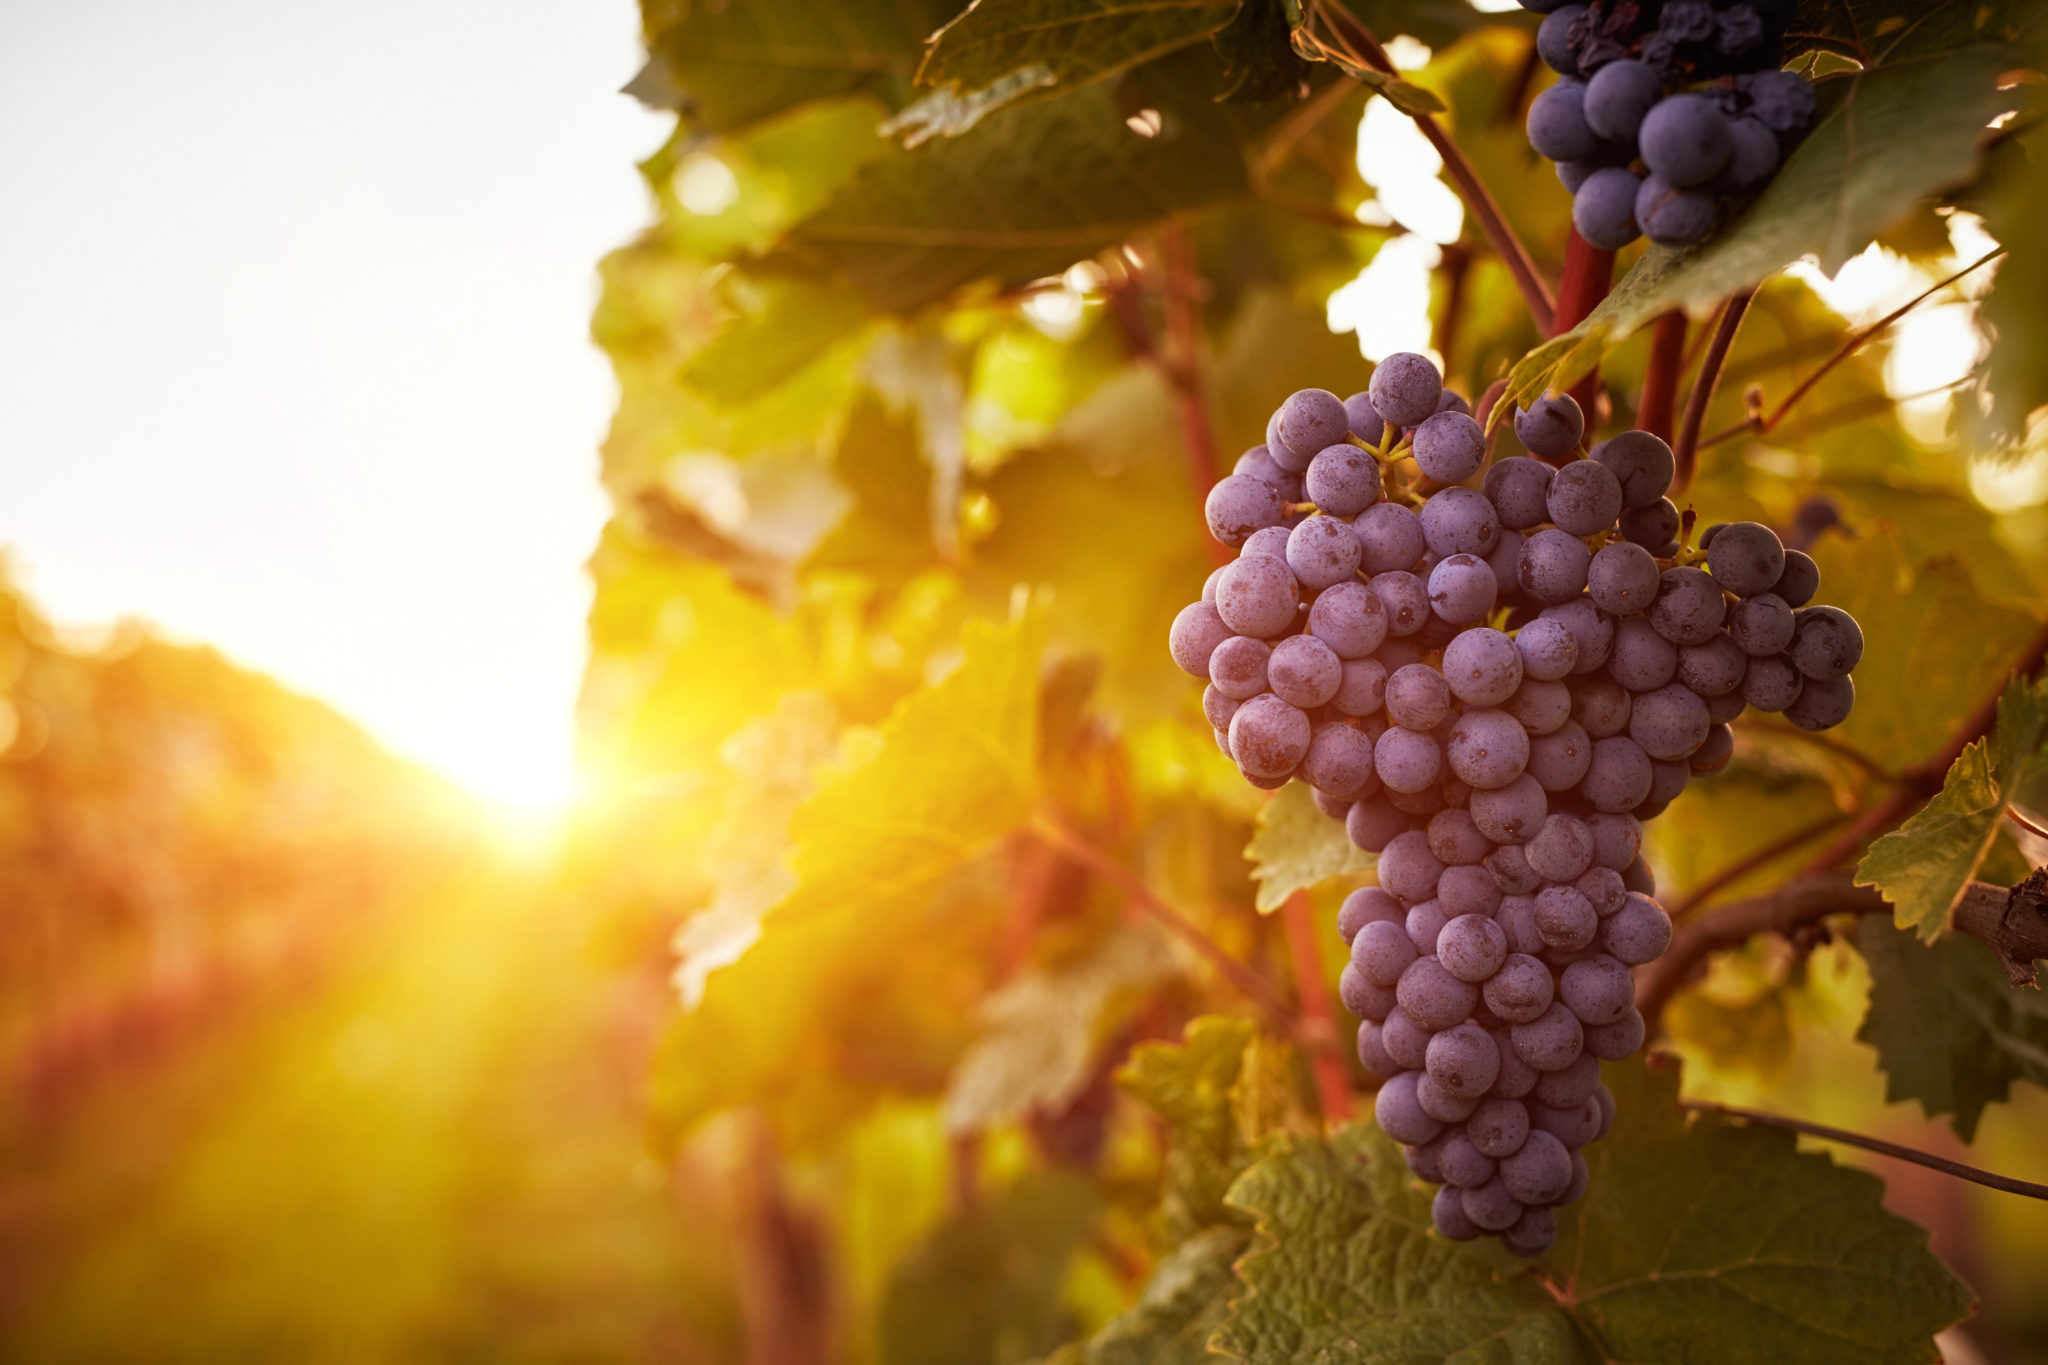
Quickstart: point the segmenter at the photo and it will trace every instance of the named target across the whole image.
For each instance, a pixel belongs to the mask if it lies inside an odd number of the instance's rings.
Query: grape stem
[[[1683,421],[1673,446],[1675,466],[1672,493],[1676,495],[1688,487],[1695,473],[1701,428],[1733,340],[1756,290],[1752,287],[1732,293],[1723,304],[1717,326],[1689,395]]]
[[[1764,847],[1736,860],[1689,891],[1686,897],[1670,905],[1669,912],[1674,921],[1684,918],[1721,890],[1843,823],[1847,817],[1839,813],[1832,814],[1794,830]]]
[[[1862,1149],[1918,1165],[1989,1188],[2036,1199],[2048,1200],[2048,1185],[2001,1175],[1914,1148],[1812,1122],[1709,1102],[1682,1101],[1681,1108],[1697,1112],[1712,1113],[1748,1123],[1785,1130]]]
[[[1051,813],[1040,813],[1031,827],[1037,837],[1122,891],[1129,905],[1154,919],[1193,948],[1267,1015],[1274,1025],[1310,1052],[1315,1046],[1299,1025],[1288,1002],[1266,978],[1231,954],[1151,891],[1144,881]]]
[[[1458,146],[1433,116],[1426,112],[1414,112],[1409,115],[1443,160],[1445,170],[1512,276],[1539,333],[1550,334],[1557,305],[1527,250]],[[1399,80],[1400,73],[1369,29],[1340,3],[1316,3],[1312,0],[1306,8],[1311,16],[1325,16],[1336,30],[1336,43],[1354,63]]]
[[[1668,443],[1673,438],[1676,393],[1684,356],[1688,319],[1682,310],[1674,310],[1659,317],[1653,327],[1652,348],[1635,420],[1636,427],[1650,432]]]
[[[1307,893],[1296,890],[1282,904],[1280,915],[1290,954],[1300,1006],[1300,1035],[1311,1041],[1307,1051],[1324,1119],[1333,1124],[1347,1121],[1352,1115],[1352,1096],[1345,1060],[1338,1044],[1342,1037],[1331,1002],[1319,947],[1320,937]]]
[[[2005,254],[2007,248],[1999,247],[1940,281],[1869,326],[1853,334],[1813,372],[1797,384],[1769,415],[1754,415],[1714,434],[1698,444],[1703,448],[1746,434],[1762,435],[1776,428],[1796,405],[1816,388],[1822,379],[1866,344],[1930,298]]]
[[[1796,935],[1835,915],[1890,914],[1891,906],[1874,887],[1854,886],[1852,873],[1843,870],[1814,873],[1796,878],[1771,894],[1730,902],[1678,928],[1667,953],[1643,969],[1638,979],[1638,1008],[1652,1034],[1668,999],[1710,953],[1739,946],[1761,932]],[[1985,942],[1998,957],[2015,989],[2037,985],[2036,960],[2048,956],[2048,896],[2028,892],[2029,882],[2015,889],[1972,881],[1950,915],[1950,928]]]

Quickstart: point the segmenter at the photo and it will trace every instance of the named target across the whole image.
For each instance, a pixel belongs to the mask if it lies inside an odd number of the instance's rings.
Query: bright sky
[[[604,517],[595,452],[615,397],[607,367],[586,339],[598,257],[633,234],[649,210],[633,164],[660,143],[665,122],[615,93],[639,64],[634,0],[359,0],[347,5],[239,0],[4,0],[0,19],[0,535],[38,599],[63,622],[93,623],[135,613],[334,703],[391,744],[491,798],[543,804],[567,795],[588,586],[581,569]]]

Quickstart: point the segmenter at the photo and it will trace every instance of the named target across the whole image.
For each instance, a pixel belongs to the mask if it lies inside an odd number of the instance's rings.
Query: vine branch
[[[1284,901],[1280,913],[1294,973],[1300,1008],[1299,1033],[1304,1042],[1325,1120],[1333,1124],[1347,1120],[1352,1114],[1352,1099],[1345,1059],[1338,1043],[1341,1037],[1323,973],[1317,930],[1307,893],[1297,890]]]
[[[1813,1122],[1708,1102],[1683,1102],[1683,1109],[1717,1114],[1750,1123],[1790,1131],[1875,1152],[1997,1190],[2048,1201],[2048,1185],[1997,1174],[1921,1150]]]
[[[1557,307],[1531,256],[1456,143],[1433,116],[1426,112],[1414,112],[1409,115],[1442,158],[1445,170],[1517,284],[1530,315],[1542,335],[1550,334]],[[1399,80],[1400,73],[1369,29],[1340,4],[1312,5],[1313,13],[1327,17],[1338,31],[1337,40],[1353,63]]]
[[[1676,391],[1684,354],[1689,319],[1681,309],[1660,315],[1653,326],[1651,352],[1635,420],[1636,426],[1668,442],[1673,438]]]
[[[1777,840],[1736,860],[1691,890],[1686,897],[1668,908],[1674,921],[1685,917],[1719,891],[1842,823],[1847,817],[1838,812],[1794,830]]]
[[[1671,491],[1675,495],[1688,487],[1695,473],[1701,428],[1729,350],[1755,291],[1754,287],[1730,295],[1722,307],[1720,318],[1689,396],[1682,424],[1673,447],[1676,468]]]

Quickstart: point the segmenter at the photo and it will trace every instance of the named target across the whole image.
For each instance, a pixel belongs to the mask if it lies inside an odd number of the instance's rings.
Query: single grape
[[[1249,537],[1239,551],[1240,558],[1256,555],[1269,555],[1285,561],[1287,543],[1293,528],[1293,524],[1284,524],[1263,528]]]
[[[1302,476],[1283,469],[1272,457],[1268,446],[1261,444],[1250,449],[1240,456],[1233,469],[1233,474],[1251,477],[1272,487],[1283,502],[1301,502],[1304,492]]]
[[[1414,432],[1411,448],[1418,468],[1427,476],[1441,483],[1457,485],[1477,473],[1484,464],[1486,456],[1486,437],[1478,423],[1468,415],[1448,409],[1429,416]]]
[[[1733,145],[1726,119],[1711,100],[1699,94],[1681,93],[1662,100],[1643,118],[1638,137],[1639,151],[1651,171],[1671,184],[1683,188],[1706,184],[1719,175],[1732,155]]]
[[[1525,677],[1548,681],[1558,680],[1571,675],[1577,660],[1578,646],[1576,638],[1564,621],[1553,618],[1540,618],[1521,627],[1514,638],[1517,650],[1521,656]]]
[[[1581,1023],[1562,1003],[1554,1002],[1543,1014],[1532,1022],[1513,1024],[1510,1034],[1514,1050],[1521,1059],[1538,1072],[1561,1070],[1576,1060],[1583,1050],[1583,1035]]]
[[[1291,626],[1298,610],[1299,584],[1285,562],[1268,554],[1243,557],[1227,566],[1218,581],[1216,610],[1225,624],[1238,634],[1262,637],[1278,636]]]
[[[1515,718],[1534,739],[1556,733],[1569,722],[1572,699],[1569,688],[1561,682],[1526,678],[1513,695],[1501,707]]]
[[[1431,852],[1446,866],[1479,866],[1492,851],[1493,843],[1477,830],[1467,810],[1452,808],[1438,813],[1430,819],[1426,831]]]
[[[1377,867],[1380,886],[1410,905],[1431,898],[1444,867],[1429,850],[1426,833],[1418,828],[1399,835],[1382,853]]]
[[[1613,472],[1603,463],[1594,458],[1572,462],[1559,469],[1550,487],[1547,504],[1552,520],[1560,530],[1574,536],[1592,536],[1613,526],[1622,509],[1623,489]]]
[[[1530,1131],[1528,1110],[1520,1100],[1493,1095],[1481,1102],[1465,1125],[1465,1132],[1474,1147],[1483,1154],[1497,1160],[1509,1156],[1523,1145]]]
[[[1487,469],[1482,485],[1483,495],[1494,505],[1500,525],[1508,529],[1526,531],[1548,521],[1547,493],[1555,472],[1550,466],[1525,456],[1516,456],[1499,461]]]
[[[1603,250],[1619,250],[1642,234],[1633,214],[1640,181],[1632,171],[1621,167],[1608,167],[1595,171],[1584,179],[1575,192],[1572,209],[1572,223],[1579,233],[1590,245]]]
[[[1609,1025],[1621,1021],[1633,1006],[1634,998],[1633,980],[1626,966],[1617,959],[1602,953],[1570,964],[1559,977],[1558,997],[1585,1025]]]
[[[1412,823],[1420,824],[1448,806],[1443,789],[1432,783],[1417,792],[1407,793],[1391,790],[1387,791],[1387,800],[1398,809],[1413,817]]]
[[[1437,1146],[1438,1166],[1452,1194],[1461,1189],[1478,1187],[1491,1179],[1496,1171],[1496,1161],[1479,1152],[1461,1127],[1446,1133],[1439,1140]],[[1488,1047],[1494,1046],[1489,1037]]]
[[[1525,1206],[1514,1224],[1499,1234],[1502,1246],[1512,1254],[1525,1259],[1542,1255],[1554,1244],[1556,1233],[1555,1216],[1548,1207]]]
[[[1638,511],[1651,507],[1666,496],[1675,473],[1675,457],[1669,445],[1654,433],[1632,429],[1601,442],[1592,449],[1590,457],[1614,474],[1622,489],[1623,509]],[[1674,521],[1671,529],[1674,534],[1678,525]]]
[[[1310,634],[1285,638],[1274,647],[1266,665],[1269,689],[1291,705],[1308,711],[1323,705],[1335,697],[1342,679],[1342,661],[1325,643]]]
[[[1575,1106],[1556,1107],[1538,1103],[1530,1105],[1531,1129],[1530,1146],[1540,1137],[1548,1137],[1559,1143],[1561,1149],[1576,1149],[1590,1144],[1600,1135],[1603,1119],[1602,1106],[1590,1095]]]
[[[1542,787],[1525,772],[1502,787],[1472,791],[1469,809],[1477,827],[1496,843],[1520,843],[1548,814],[1547,798]]]
[[[1713,230],[1716,213],[1714,197],[1703,190],[1675,186],[1660,176],[1653,174],[1644,179],[1638,191],[1634,212],[1643,233],[1660,246],[1685,246],[1704,240]]]
[[[1242,702],[1269,690],[1267,678],[1271,649],[1265,642],[1249,636],[1233,636],[1224,640],[1211,655],[1208,666],[1208,675],[1219,692],[1236,702]]]
[[[1677,679],[1685,686],[1705,699],[1729,694],[1740,686],[1748,664],[1748,657],[1726,631],[1720,631],[1701,644],[1684,646],[1679,652]]]
[[[1506,896],[1530,894],[1541,885],[1541,879],[1528,867],[1522,846],[1517,844],[1496,847],[1486,857],[1483,864],[1494,877],[1497,884]]]
[[[1552,733],[1531,739],[1527,772],[1547,793],[1563,793],[1578,787],[1587,775],[1592,760],[1593,742],[1583,727],[1575,721],[1568,721]]]
[[[1305,713],[1270,693],[1263,693],[1243,703],[1234,714],[1228,731],[1232,756],[1245,771],[1255,777],[1284,778],[1292,773],[1306,753],[1311,737],[1311,726]]]
[[[1493,611],[1498,591],[1498,585],[1493,569],[1486,561],[1467,554],[1447,556],[1429,572],[1428,591],[1433,610],[1444,621],[1458,625],[1472,625],[1484,620]]]
[[[1449,919],[1439,903],[1431,899],[1422,901],[1410,907],[1405,920],[1405,928],[1412,943],[1419,954],[1434,958],[1441,931]]]
[[[1339,997],[1347,1011],[1358,1017],[1375,1021],[1384,1020],[1397,1013],[1394,991],[1375,985],[1353,966],[1347,963],[1339,976]]]
[[[1522,597],[1519,585],[1519,565],[1522,552],[1526,544],[1526,537],[1519,531],[1501,529],[1493,550],[1486,556],[1484,561],[1492,572],[1495,582],[1495,604],[1515,605],[1521,603]]]
[[[1434,893],[1448,920],[1467,915],[1491,916],[1497,909],[1503,896],[1488,869],[1475,864],[1446,865],[1439,876]]]
[[[1505,1188],[1525,1205],[1539,1206],[1548,1205],[1563,1193],[1570,1182],[1571,1172],[1570,1154],[1563,1142],[1547,1131],[1535,1128],[1518,1151],[1500,1161],[1499,1176]]]
[[[1556,605],[1577,597],[1586,588],[1590,555],[1584,543],[1571,533],[1555,528],[1537,531],[1527,539],[1518,566],[1518,584],[1529,597],[1545,605]]]
[[[1764,592],[1739,601],[1728,613],[1728,632],[1733,642],[1746,656],[1767,657],[1781,653],[1791,646],[1795,631],[1794,611],[1776,592]]]
[[[1567,1108],[1578,1105],[1589,1099],[1600,1082],[1599,1058],[1583,1052],[1574,1062],[1561,1070],[1539,1074],[1532,1091],[1534,1101],[1538,1104],[1554,1108]]]
[[[1398,352],[1383,359],[1374,370],[1368,390],[1372,407],[1382,419],[1399,427],[1416,428],[1436,412],[1442,391],[1441,373],[1427,357],[1411,352]]]
[[[1641,804],[1648,796],[1652,778],[1650,759],[1646,752],[1631,738],[1616,736],[1595,741],[1587,774],[1579,790],[1596,811],[1611,813],[1626,812]]]
[[[1647,507],[1623,510],[1618,526],[1627,541],[1644,547],[1654,556],[1668,557],[1677,550],[1676,540],[1682,524],[1681,516],[1675,504],[1667,497],[1661,497]]]
[[[1584,416],[1577,402],[1569,394],[1550,394],[1538,399],[1528,409],[1517,409],[1514,426],[1518,437],[1531,454],[1553,460],[1565,460],[1576,449],[1584,435]]]
[[[1644,118],[1661,97],[1661,83],[1656,72],[1639,60],[1623,59],[1606,64],[1589,79],[1584,92],[1582,105],[1584,120],[1601,138],[1622,143],[1633,143]]]
[[[1547,947],[1564,952],[1575,951],[1591,943],[1598,931],[1598,918],[1587,898],[1572,885],[1545,885],[1535,896],[1534,919],[1538,934]]]
[[[1365,925],[1374,922],[1400,923],[1406,913],[1394,896],[1378,887],[1362,887],[1349,893],[1340,906],[1337,922],[1340,935],[1348,946]]]
[[[1572,882],[1592,866],[1594,854],[1593,835],[1585,823],[1570,814],[1551,814],[1532,836],[1525,847],[1525,853],[1532,869],[1550,882]]]
[[[1396,985],[1405,969],[1418,958],[1418,954],[1403,926],[1382,922],[1365,925],[1351,945],[1351,961],[1374,983],[1390,987]]]
[[[1366,584],[1354,580],[1336,584],[1320,593],[1311,605],[1307,620],[1309,633],[1331,648],[1340,659],[1357,659],[1371,654],[1384,640],[1388,628],[1384,605]]]
[[[1417,1082],[1417,1099],[1424,1112],[1446,1125],[1456,1125],[1468,1119],[1478,1103],[1478,1097],[1464,1097],[1454,1094],[1439,1083],[1433,1075],[1426,1072]]]
[[[1634,1055],[1641,1047],[1646,1035],[1646,1025],[1640,1013],[1631,1008],[1617,1023],[1593,1026],[1585,1029],[1585,1044],[1587,1052],[1602,1060],[1619,1061]]]
[[[1339,690],[1330,705],[1343,715],[1358,717],[1370,716],[1382,707],[1387,674],[1384,665],[1376,658],[1344,659]]]
[[[1286,554],[1287,564],[1301,586],[1316,591],[1354,578],[1359,567],[1361,548],[1350,524],[1334,516],[1312,515],[1294,527],[1290,534]]]
[[[1757,188],[1768,182],[1776,171],[1780,160],[1780,149],[1776,135],[1758,119],[1748,116],[1730,118],[1731,152],[1729,161],[1715,185],[1721,193],[1740,193]]]
[[[1595,813],[1586,817],[1586,823],[1595,836],[1596,860],[1599,866],[1619,872],[1630,865],[1639,856],[1641,841],[1641,825],[1634,816],[1624,813]],[[1599,911],[1603,916],[1612,911],[1611,907]]]
[[[1624,688],[1605,676],[1584,678],[1573,685],[1573,720],[1580,724],[1592,739],[1604,739],[1625,732],[1632,707],[1632,697]]]
[[[1436,1157],[1439,1139],[1426,1144],[1410,1144],[1404,1146],[1404,1157],[1412,1174],[1431,1184],[1442,1184],[1442,1175]],[[1417,1087],[1417,1099],[1421,1099],[1422,1083],[1418,1078]]]
[[[1589,124],[1585,108],[1586,84],[1567,77],[1540,93],[1531,101],[1525,123],[1526,139],[1539,154],[1554,161],[1579,161],[1593,159],[1600,150],[1601,137]]]
[[[1523,1062],[1513,1049],[1508,1025],[1504,1022],[1487,1024],[1488,1031],[1500,1056],[1499,1072],[1492,1090],[1493,1096],[1509,1099],[1520,1099],[1532,1093],[1540,1074]]]
[[[1453,977],[1435,957],[1421,957],[1403,972],[1395,990],[1399,1008],[1421,1027],[1433,1030],[1448,1029],[1468,1016],[1479,999],[1479,988]]]
[[[1553,162],[1553,169],[1561,185],[1571,194],[1575,196],[1584,183],[1593,173],[1602,168],[1602,163],[1590,161]]]
[[[1532,1021],[1542,1016],[1550,1007],[1554,998],[1554,984],[1548,968],[1534,956],[1520,952],[1512,952],[1505,957],[1501,965],[1492,976],[1482,983],[1482,995],[1488,1009],[1505,1022],[1512,1024]]]
[[[1343,400],[1349,432],[1352,436],[1370,446],[1377,447],[1384,438],[1385,425],[1372,405],[1369,392],[1360,391]]]
[[[1451,713],[1452,692],[1447,682],[1438,670],[1420,663],[1403,666],[1390,677],[1386,691],[1386,703],[1389,717],[1394,724],[1415,731],[1431,731],[1445,721]]]
[[[1587,11],[1587,5],[1572,3],[1553,8],[1538,27],[1536,45],[1539,56],[1552,70],[1566,76],[1576,76],[1578,72],[1577,60],[1569,35],[1572,23]]]
[[[1441,671],[1450,692],[1468,706],[1487,707],[1499,705],[1513,695],[1522,682],[1523,672],[1522,658],[1513,640],[1501,632],[1484,627],[1464,631],[1446,647]]]
[[[1454,976],[1469,983],[1482,985],[1500,969],[1507,955],[1507,938],[1500,925],[1486,915],[1474,913],[1462,915],[1449,920],[1439,935],[1437,946],[1439,960]]]
[[[1495,917],[1507,935],[1510,954],[1538,956],[1548,951],[1534,922],[1534,896],[1530,894],[1512,894],[1504,895],[1502,904]],[[1537,888],[1541,888],[1542,882],[1538,879],[1532,884]]]
[[[1750,660],[1740,691],[1746,703],[1766,712],[1782,712],[1794,705],[1802,692],[1805,680],[1788,656],[1779,655]]]
[[[1865,641],[1860,626],[1848,613],[1830,605],[1801,608],[1795,615],[1795,638],[1788,652],[1789,659],[1808,680],[1829,682],[1846,679],[1861,659]]]
[[[1707,738],[1698,749],[1686,761],[1692,774],[1706,774],[1721,771],[1732,758],[1734,747],[1733,732],[1727,724],[1715,724],[1710,727]]]
[[[1644,610],[1654,601],[1661,583],[1659,566],[1646,548],[1622,540],[1606,545],[1591,557],[1587,573],[1589,595],[1597,607],[1616,616],[1625,616]]]
[[[1462,1200],[1462,1189],[1447,1183],[1437,1190],[1432,1200],[1431,1211],[1432,1224],[1438,1232],[1452,1241],[1463,1242],[1477,1238],[1483,1230],[1465,1212]]]
[[[1530,752],[1530,737],[1520,724],[1503,710],[1479,709],[1466,712],[1452,724],[1444,752],[1453,774],[1476,789],[1491,790],[1506,786],[1523,774]]]
[[[1668,948],[1671,936],[1671,922],[1663,909],[1647,895],[1632,892],[1623,908],[1601,923],[1601,941],[1605,951],[1625,965],[1636,966],[1655,960]]]
[[[1376,574],[1367,585],[1380,599],[1386,616],[1389,634],[1396,638],[1413,634],[1428,621],[1431,611],[1427,588],[1422,579],[1406,571],[1391,571]]]
[[[1621,908],[1625,901],[1627,890],[1618,870],[1596,863],[1574,879],[1573,885],[1592,905],[1598,917],[1605,918]],[[1599,857],[1597,837],[1595,843],[1595,858]]]
[[[1440,395],[1437,407],[1437,414],[1458,413],[1470,418],[1472,411],[1469,402],[1461,395],[1446,388]]]
[[[1362,571],[1373,575],[1410,569],[1421,559],[1427,547],[1422,525],[1415,513],[1399,503],[1379,502],[1368,508],[1353,521],[1353,530],[1360,543]]]
[[[1612,647],[1614,618],[1598,609],[1590,600],[1580,599],[1544,608],[1540,616],[1561,622],[1573,637],[1577,647],[1573,673],[1577,675],[1590,674],[1600,669],[1606,662]]]
[[[1356,1032],[1356,1053],[1361,1064],[1367,1071],[1384,1080],[1399,1074],[1403,1068],[1388,1053],[1382,1041],[1382,1025],[1372,1020],[1362,1020]]]
[[[1317,454],[1308,467],[1305,479],[1305,492],[1323,513],[1340,518],[1353,517],[1378,501],[1381,495],[1381,472],[1377,461],[1368,453],[1346,443],[1329,446]]]
[[[1706,703],[1710,720],[1717,725],[1730,724],[1741,715],[1747,704],[1739,685],[1736,690],[1719,697],[1707,697]]]
[[[1202,696],[1202,706],[1205,717],[1214,729],[1225,730],[1240,701],[1222,694],[1212,683],[1205,687]]]
[[[1783,709],[1786,719],[1801,729],[1815,731],[1831,728],[1846,719],[1854,705],[1854,684],[1852,679],[1846,677],[1838,679],[1807,679],[1797,699]]]
[[[1625,884],[1631,892],[1654,898],[1656,894],[1655,876],[1640,853],[1622,873]]]
[[[1497,1176],[1483,1185],[1461,1191],[1461,1204],[1470,1221],[1484,1231],[1498,1233],[1508,1231],[1520,1218],[1524,1209]]]
[[[1427,1045],[1434,1033],[1418,1025],[1403,1012],[1396,1008],[1386,1016],[1382,1026],[1382,1042],[1391,1057],[1405,1070],[1418,1071],[1425,1066]]]
[[[1662,574],[1658,596],[1646,613],[1649,623],[1666,639],[1681,645],[1702,643],[1722,627],[1727,614],[1721,586],[1704,571],[1689,565],[1668,569]]]
[[[1175,617],[1169,633],[1169,652],[1177,666],[1193,676],[1206,679],[1210,677],[1210,659],[1217,647],[1233,635],[1212,603],[1197,602],[1182,609]]]
[[[1427,549],[1439,556],[1470,554],[1483,557],[1495,546],[1500,529],[1499,519],[1491,503],[1478,491],[1463,487],[1452,487],[1438,491],[1427,500],[1419,516]]]
[[[1744,597],[1767,592],[1774,587],[1785,569],[1784,547],[1776,534],[1767,527],[1755,522],[1738,522],[1723,527],[1713,540],[1707,555],[1709,569],[1718,586]]]
[[[1246,474],[1233,474],[1221,480],[1211,489],[1205,504],[1207,523],[1213,536],[1226,545],[1239,546],[1255,531],[1280,524],[1286,513],[1279,493],[1270,485]]]
[[[1442,1124],[1424,1113],[1416,1094],[1416,1087],[1423,1073],[1416,1071],[1405,1071],[1380,1086],[1375,1099],[1375,1117],[1382,1131],[1397,1142],[1420,1144],[1432,1141],[1442,1130]]]
[[[1316,727],[1300,766],[1300,775],[1320,792],[1339,797],[1353,797],[1367,790],[1374,778],[1372,741],[1364,731],[1349,724],[1334,723]]]
[[[1773,590],[1789,606],[1796,609],[1807,604],[1818,590],[1820,579],[1818,567],[1814,560],[1803,551],[1787,549],[1785,568]]]
[[[1615,681],[1634,693],[1649,692],[1664,686],[1675,676],[1679,657],[1678,647],[1665,639],[1641,616],[1630,616],[1617,621],[1613,649],[1607,665],[1607,673]]]
[[[1298,468],[1307,469],[1314,456],[1325,448],[1345,442],[1349,432],[1348,416],[1343,401],[1334,394],[1321,389],[1303,389],[1289,396],[1277,411],[1275,425],[1283,446],[1299,460]],[[1275,451],[1275,458],[1285,466],[1289,463],[1281,452]]]
[[[1445,1092],[1460,1099],[1476,1102],[1485,1096],[1498,1076],[1499,1054],[1492,1037],[1475,1023],[1467,1020],[1436,1034],[1429,1043],[1426,1054],[1426,1074]]]

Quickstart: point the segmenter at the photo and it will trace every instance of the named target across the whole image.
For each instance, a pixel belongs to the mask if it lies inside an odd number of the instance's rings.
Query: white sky
[[[634,233],[649,211],[633,163],[660,143],[666,122],[615,93],[639,64],[634,0],[356,0],[348,5],[246,0],[0,0],[0,534],[32,591],[59,620],[83,624],[135,613],[339,705],[390,744],[494,798],[543,802],[567,794],[588,585],[581,568],[604,516],[594,454],[615,397],[607,366],[586,339],[598,256]]]

